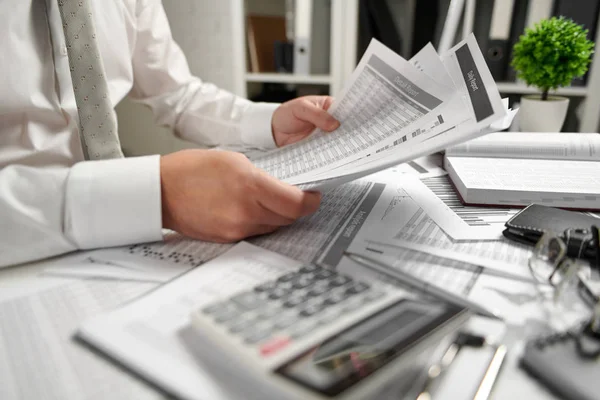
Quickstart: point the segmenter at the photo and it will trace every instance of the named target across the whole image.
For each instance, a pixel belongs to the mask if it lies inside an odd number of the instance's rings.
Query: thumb
[[[339,127],[340,123],[330,114],[320,106],[310,101],[304,101],[294,115],[299,119],[303,120],[312,124],[323,131],[329,132],[333,131]]]
[[[306,215],[314,213],[319,207],[322,195],[318,192],[313,192],[303,191],[298,188],[278,180],[263,171],[261,171],[257,181],[260,192],[259,202],[263,207],[280,215],[294,220]]]

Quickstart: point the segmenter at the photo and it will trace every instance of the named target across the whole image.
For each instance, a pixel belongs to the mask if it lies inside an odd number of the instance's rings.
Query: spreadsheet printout
[[[454,97],[434,113],[424,115],[418,127],[408,133],[409,140],[399,139],[387,140],[374,152],[342,167],[333,168],[314,176],[315,180],[330,179],[344,175],[359,174],[364,171],[381,169],[447,148],[451,146],[493,131],[505,129],[510,125],[515,114],[508,111],[508,103],[502,100],[475,38],[473,34],[440,57],[431,46],[426,46],[409,62],[437,82],[446,81],[445,87],[450,87]],[[290,183],[304,183],[291,179]]]
[[[142,382],[124,373],[106,360],[73,342],[71,338],[78,326],[84,319],[112,309],[155,287],[156,284],[107,281],[74,280],[70,283],[47,289],[31,295],[17,297],[0,303],[0,383],[0,399],[5,400],[34,399],[55,400],[109,399],[120,400],[138,399],[143,400],[158,400],[166,397]]]
[[[351,162],[376,151],[378,149],[396,141],[403,143],[414,139],[408,134],[421,125],[423,116],[436,112],[454,100],[457,93],[451,88],[437,83],[408,62],[378,42],[372,41],[346,87],[328,111],[341,122],[341,126],[335,132],[328,134],[318,131],[305,140],[265,154],[252,160],[256,165],[282,180],[295,183],[310,182],[314,175]]]

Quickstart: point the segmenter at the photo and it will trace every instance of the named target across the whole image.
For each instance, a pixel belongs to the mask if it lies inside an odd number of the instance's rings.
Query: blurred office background
[[[242,96],[259,101],[281,102],[294,97],[309,94],[338,94],[370,41],[374,37],[408,59],[430,41],[438,47],[451,0],[162,0],[174,37],[186,54],[192,72],[201,78]],[[456,34],[455,42],[472,30],[475,34],[502,95],[510,98],[511,104],[517,105],[521,96],[536,92],[517,79],[510,65],[510,49],[525,28],[546,17],[563,14],[586,26],[591,40],[597,41],[600,0],[457,0],[465,6]],[[123,148],[127,155],[167,153],[193,145],[177,138],[166,129],[155,125],[149,110],[126,99],[117,107]],[[585,77],[574,81],[571,87],[559,89],[558,94],[570,97],[570,107],[563,131],[598,131],[598,117],[600,110],[600,64],[595,62]],[[506,3],[503,7],[495,7],[495,1]]]

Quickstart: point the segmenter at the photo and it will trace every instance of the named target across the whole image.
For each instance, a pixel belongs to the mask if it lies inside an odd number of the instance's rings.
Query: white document
[[[479,233],[483,235],[489,233],[493,237],[495,231],[497,239],[501,237],[500,233],[504,228],[504,224],[520,210],[509,208],[478,207],[468,206],[463,205],[453,185],[447,175],[441,177],[435,177],[425,178],[421,180],[422,183],[459,218],[469,227],[469,235],[473,235],[470,240],[480,240]]]
[[[114,400],[157,400],[165,398],[162,394],[108,362],[103,358],[72,340],[73,333],[84,319],[112,309],[155,287],[156,284],[107,281],[88,281],[76,280],[59,286],[46,289],[33,294],[0,302],[0,383],[0,399],[5,400],[40,399],[53,400],[109,399]]]
[[[347,85],[329,111],[343,124],[336,132],[328,134],[318,131],[305,140],[293,145],[270,152],[253,160],[256,165],[273,175],[292,184],[302,184],[314,181],[317,176],[327,173],[337,167],[341,167],[395,143],[403,148],[409,143],[422,140],[422,136],[410,134],[423,127],[424,117],[437,115],[446,105],[460,103],[460,94],[454,88],[439,84],[408,62],[378,42],[373,41],[370,45]],[[408,157],[404,160],[395,160],[395,164],[417,157]],[[504,116],[505,112],[499,109],[500,116]],[[337,175],[344,172],[338,170]]]
[[[376,181],[380,180],[394,182],[394,180],[398,175],[407,174],[417,176],[421,179],[435,177],[444,176],[448,173],[441,167],[443,163],[443,155],[439,154],[434,154],[432,155],[418,158],[414,160],[377,172],[374,174],[367,176],[363,179],[371,181]]]
[[[503,226],[499,226],[499,224],[469,225],[466,221],[453,211],[420,180],[407,175],[400,181],[404,190],[446,234],[456,241],[469,240],[499,240],[502,235]]]
[[[412,257],[421,252],[421,257],[429,257],[432,263],[438,262],[444,264],[452,260],[460,264],[462,259],[468,268],[477,265],[523,278],[529,277],[528,260],[531,254],[531,247],[526,245],[513,242],[501,237],[494,241],[485,241],[475,240],[457,241],[445,233],[425,211],[406,193],[402,198],[401,207],[396,204],[394,215],[399,215],[393,223],[379,225],[375,224],[363,228],[377,234],[371,234],[362,245],[364,250],[390,257],[405,260],[408,254]],[[499,228],[514,214],[514,210],[489,209],[489,213],[484,210],[473,208],[472,215],[460,209],[457,214],[466,222],[474,227],[478,226],[495,225]],[[446,176],[422,180],[426,185],[436,191],[442,200],[451,204],[458,200]]]
[[[187,239],[175,232],[167,232],[162,242],[140,244],[117,248],[109,248],[83,252],[70,257],[68,262],[57,261],[45,268],[43,274],[48,275],[90,279],[109,279],[159,283],[168,281],[192,268],[217,256],[227,250],[232,245],[224,245]]]
[[[84,262],[78,265],[73,265],[47,268],[43,271],[43,275],[51,276],[90,279],[100,279],[105,280],[109,279],[123,281],[152,282],[159,283],[168,281],[171,278],[141,271],[135,271],[116,265],[112,262],[105,262],[96,263]]]
[[[304,184],[303,188],[312,188],[323,189],[358,178],[418,157],[442,150],[448,147],[490,132],[494,123],[504,124],[508,113],[500,97],[496,86],[474,37],[472,34],[468,39],[458,44],[440,59],[454,82],[453,99],[431,113],[421,118],[421,124],[414,129],[402,130],[400,135],[394,135],[391,140],[387,139],[376,146],[375,151],[368,151],[368,155],[362,154],[341,166],[333,165],[324,172],[313,171],[312,182],[308,184],[307,179],[292,179],[288,182],[295,184]],[[423,53],[423,58],[432,57],[431,50],[426,48]],[[378,125],[378,121],[370,117],[369,121],[374,125],[367,128],[371,129]],[[419,62],[419,68],[424,71],[424,62]],[[441,116],[436,123],[431,116]]]

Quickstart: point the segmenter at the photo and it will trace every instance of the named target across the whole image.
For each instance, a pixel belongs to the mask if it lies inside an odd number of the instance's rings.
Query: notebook
[[[464,203],[472,205],[489,205],[513,207],[520,207],[535,203],[555,207],[592,210],[600,209],[600,135],[595,133],[537,133],[497,132],[465,143],[447,150],[444,161],[445,168]]]

